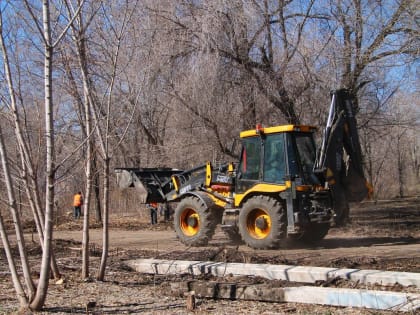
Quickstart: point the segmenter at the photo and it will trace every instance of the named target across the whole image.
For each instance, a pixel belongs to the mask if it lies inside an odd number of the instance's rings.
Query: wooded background
[[[51,32],[53,39],[61,35],[76,10],[77,4],[83,3],[82,11],[54,49],[52,58],[54,153],[55,168],[55,204],[60,211],[71,211],[71,195],[78,190],[85,191],[87,176],[92,178],[93,195],[99,196],[103,178],[103,162],[108,159],[112,191],[114,190],[113,167],[173,167],[185,169],[210,161],[232,161],[236,159],[231,150],[233,141],[241,130],[254,128],[255,124],[276,125],[291,122],[318,126],[320,136],[327,117],[330,90],[343,87],[350,89],[356,95],[359,111],[357,115],[367,177],[374,187],[376,198],[387,198],[418,193],[420,180],[418,59],[419,53],[418,2],[409,0],[391,1],[350,0],[228,1],[223,0],[203,1],[189,0],[153,1],[51,1]],[[32,176],[42,199],[46,183],[46,135],[44,99],[44,43],[39,31],[42,26],[41,5],[36,1],[1,1],[2,19],[3,56],[8,56],[13,90],[9,89],[3,60],[0,74],[1,84],[0,120],[13,179],[22,209],[28,208],[23,176]],[[22,163],[31,164],[34,173],[22,172]],[[16,134],[16,114],[19,115],[21,138]],[[29,161],[22,158],[21,144],[26,146]],[[111,206],[111,211],[130,210],[120,208],[120,201]],[[113,191],[114,200],[122,193]],[[16,98],[12,106],[11,94]]]

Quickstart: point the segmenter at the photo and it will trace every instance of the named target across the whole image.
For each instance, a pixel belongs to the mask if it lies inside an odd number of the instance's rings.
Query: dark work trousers
[[[164,219],[165,221],[169,221],[170,219],[170,210],[167,205],[166,208],[164,210]]]
[[[80,218],[81,214],[81,206],[74,206],[74,218],[76,219]]]
[[[157,224],[157,209],[155,208],[150,208],[151,222],[152,226],[154,224]]]

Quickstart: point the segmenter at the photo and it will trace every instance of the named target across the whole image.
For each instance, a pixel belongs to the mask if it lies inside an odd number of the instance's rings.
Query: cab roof
[[[269,127],[262,127],[261,125],[257,125],[256,129],[243,131],[240,134],[240,138],[243,138],[257,136],[261,134],[270,134],[288,132],[303,132],[310,133],[314,132],[318,129],[317,128],[313,126],[301,125],[284,125]]]

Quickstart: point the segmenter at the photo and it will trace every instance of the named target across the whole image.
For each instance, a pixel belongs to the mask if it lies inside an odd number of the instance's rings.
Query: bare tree
[[[92,165],[92,159],[99,157],[102,163],[103,193],[103,213],[102,217],[103,223],[103,249],[101,261],[97,276],[98,280],[103,280],[105,276],[105,270],[108,253],[109,241],[108,223],[109,219],[109,189],[110,161],[112,153],[110,146],[110,135],[112,131],[112,108],[114,92],[114,87],[118,72],[120,51],[126,30],[137,2],[133,4],[127,3],[121,6],[117,4],[101,3],[98,7],[93,9],[93,15],[87,18],[86,23],[80,16],[72,27],[75,49],[78,59],[78,65],[83,86],[83,99],[76,95],[83,106],[85,118],[84,123],[85,134],[88,138],[87,144],[86,175],[87,182],[85,196],[89,198],[93,180]],[[88,225],[90,200],[88,199],[85,204],[84,236],[83,245],[83,261],[82,278],[89,277],[88,241]],[[91,46],[101,47],[100,53],[105,57],[97,70],[102,72],[99,80],[95,80],[96,73],[92,71],[91,63],[92,59],[91,54],[98,53]],[[90,47],[86,41],[90,28],[94,28],[98,38],[92,39]],[[92,139],[94,135],[98,145],[95,149],[95,155],[93,155]],[[103,22],[107,25],[108,34],[104,34],[102,30]],[[108,10],[116,10],[111,20]],[[96,20],[92,19],[95,14],[101,17]],[[67,8],[72,11],[71,5]]]
[[[21,308],[28,308],[28,303],[33,296],[35,291],[34,285],[31,277],[29,273],[30,269],[28,263],[25,249],[23,233],[21,227],[19,216],[17,212],[16,203],[9,170],[7,155],[5,148],[1,126],[0,127],[0,156],[6,184],[9,202],[9,207],[13,216],[18,245],[22,263],[22,267],[25,277],[25,282],[27,286],[29,296],[27,296],[23,288],[18,275],[15,262],[12,253],[9,241],[4,225],[2,216],[0,212],[0,233],[11,273],[13,284],[15,288]]]
[[[194,61],[209,54],[217,55],[226,70],[233,69],[242,74],[242,80],[248,79],[253,83],[246,86],[254,86],[260,97],[280,111],[286,121],[298,123],[299,119],[295,106],[299,96],[311,86],[312,82],[307,78],[302,80],[294,75],[297,71],[309,73],[305,66],[305,58],[300,51],[302,40],[308,32],[309,20],[321,18],[313,12],[314,1],[309,1],[303,6],[297,5],[297,1],[215,1],[207,3],[185,1],[181,1],[177,9],[184,8],[185,14],[180,17],[169,10],[157,10],[156,14],[165,20],[173,23],[175,41],[186,43],[186,47],[175,56],[174,60],[181,60],[193,55]],[[252,108],[246,112],[253,113]],[[247,83],[243,80],[240,84]]]
[[[390,110],[392,125],[392,132],[390,138],[391,139],[390,146],[394,152],[396,160],[398,196],[402,198],[408,194],[408,190],[407,187],[409,182],[410,148],[414,139],[410,137],[410,133],[416,129],[420,117],[416,116],[412,102],[410,102],[410,98],[405,95],[400,98],[397,97],[393,105],[394,105]]]
[[[419,30],[415,20],[415,1],[410,0],[374,2],[361,0],[331,2],[331,22],[329,26],[334,32],[337,40],[332,43],[339,44],[338,49],[338,69],[340,77],[340,85],[349,89],[356,95],[365,85],[375,80],[374,73],[370,72],[369,68],[381,66],[393,67],[419,55],[419,48],[418,44]],[[401,58],[392,58],[397,56]]]
[[[124,41],[124,36],[133,16],[133,12],[137,5],[137,1],[131,4],[127,3],[120,8],[120,20],[116,24],[110,23],[111,31],[110,38],[113,40],[109,56],[110,58],[109,62],[111,66],[108,74],[107,97],[105,98],[104,111],[94,106],[99,104],[90,103],[97,136],[100,146],[100,153],[103,163],[103,243],[100,267],[97,274],[97,280],[104,281],[109,247],[109,206],[110,184],[110,161],[112,156],[115,151],[116,147],[113,148],[110,142],[111,126],[112,108],[115,81],[116,82],[120,59],[121,47]],[[103,12],[109,23],[110,22],[108,13],[103,6]],[[124,131],[121,136],[123,137],[125,133]],[[116,144],[118,147],[120,140]]]
[[[76,49],[76,53],[78,57],[78,61],[81,71],[83,86],[83,102],[84,126],[85,134],[87,138],[86,145],[86,163],[85,167],[86,175],[86,184],[84,196],[84,215],[83,230],[82,253],[82,279],[85,279],[89,277],[89,225],[92,183],[93,181],[93,158],[92,123],[92,119],[90,103],[92,103],[92,96],[90,91],[91,87],[87,71],[88,67],[88,62],[86,52],[86,38],[84,37],[85,27],[83,19],[83,15],[77,15],[76,19],[76,23],[72,25],[73,37],[75,39]],[[66,4],[69,16],[74,15],[77,8],[73,8],[71,2],[66,1]],[[80,7],[81,1],[76,4]]]
[[[44,242],[41,266],[41,270],[39,278],[38,287],[34,299],[31,303],[31,308],[38,310],[43,306],[47,295],[50,268],[52,235],[53,225],[52,225],[54,213],[54,190],[56,166],[55,163],[54,137],[54,117],[52,73],[54,49],[58,44],[67,31],[69,26],[73,23],[73,21],[78,15],[83,4],[82,2],[67,26],[55,41],[52,39],[51,28],[50,1],[44,0],[42,6],[42,30],[34,14],[29,3],[24,1],[42,35],[44,47],[44,82],[45,104],[45,127],[46,149],[46,177],[45,208]]]
[[[44,99],[45,121],[46,165],[45,218],[44,226],[39,230],[43,232],[43,254],[41,264],[40,277],[34,297],[30,292],[30,307],[35,310],[39,310],[44,304],[47,294],[50,271],[52,252],[51,246],[54,202],[54,189],[56,165],[55,165],[53,113],[52,88],[52,60],[54,47],[56,47],[72,22],[71,18],[68,25],[62,32],[54,43],[51,34],[51,30],[50,1],[44,0],[42,4],[42,23],[38,22],[35,9],[31,3],[25,1],[25,5],[35,24],[41,36],[44,46],[44,89],[45,101]],[[19,144],[23,157],[23,164],[31,161],[29,153],[22,138],[21,125],[18,118],[14,96],[13,84],[11,80],[11,73],[8,67],[7,53],[2,33],[1,45],[6,66],[6,75],[14,112],[16,134],[19,140]],[[16,224],[17,232],[20,228],[18,220]],[[13,195],[9,193],[9,199],[14,200]],[[37,196],[37,192],[30,195]],[[79,13],[79,8],[75,15]]]

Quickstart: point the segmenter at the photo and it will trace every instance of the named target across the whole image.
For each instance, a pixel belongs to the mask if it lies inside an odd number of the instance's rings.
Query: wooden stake
[[[195,295],[195,291],[190,291],[183,294],[186,296],[186,307],[188,311],[193,311],[196,307]]]

